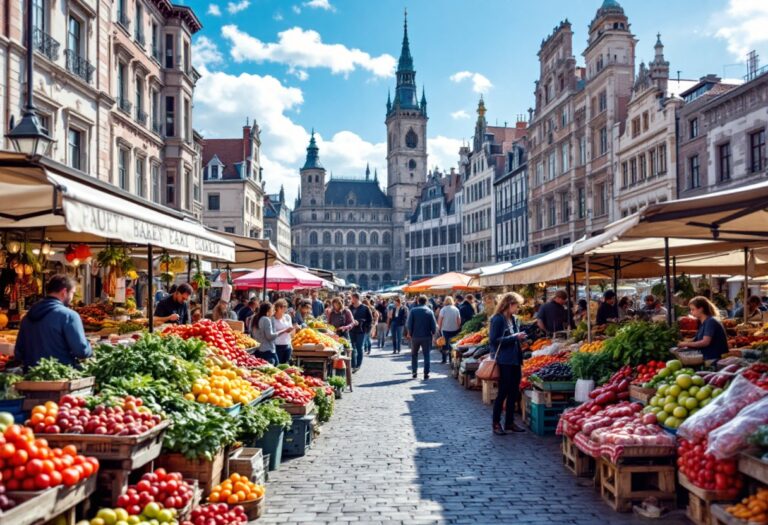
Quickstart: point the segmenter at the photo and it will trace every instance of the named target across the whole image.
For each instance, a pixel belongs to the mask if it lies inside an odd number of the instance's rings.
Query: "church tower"
[[[319,159],[319,149],[315,141],[314,130],[313,130],[307,150],[306,161],[300,172],[301,181],[300,184],[300,198],[302,207],[307,208],[324,205],[325,185],[325,176],[326,172]]]
[[[417,202],[421,189],[427,178],[427,103],[424,89],[419,101],[415,77],[415,71],[409,45],[406,13],[401,53],[396,74],[397,82],[393,101],[388,95],[386,110],[388,183],[387,193],[393,204],[393,272],[397,279],[405,278],[405,223],[409,221]]]

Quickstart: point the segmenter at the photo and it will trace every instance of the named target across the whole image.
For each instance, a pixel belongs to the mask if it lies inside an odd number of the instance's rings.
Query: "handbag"
[[[496,357],[501,345],[500,343],[495,354],[480,362],[478,370],[476,372],[476,377],[481,380],[490,381],[498,381],[499,379],[500,373],[498,365],[496,361]]]
[[[439,347],[442,347],[446,345],[446,342],[445,337],[441,336],[439,337],[438,337],[436,341],[436,345]]]

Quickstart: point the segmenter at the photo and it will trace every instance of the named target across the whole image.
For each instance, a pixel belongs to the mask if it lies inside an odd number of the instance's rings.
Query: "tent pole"
[[[673,292],[677,292],[678,290],[677,281],[676,260],[676,256],[672,256],[672,276],[673,288]]]
[[[620,256],[616,255],[618,256],[614,256],[614,262],[613,285],[613,291],[618,294],[618,276],[620,268]]]
[[[188,253],[187,272],[187,283],[191,283],[191,276],[192,258],[191,253]]]
[[[148,281],[147,314],[149,332],[154,332],[154,309],[153,304],[154,300],[153,283],[154,278],[153,273],[153,245],[147,244]]]
[[[267,298],[267,272],[269,256],[269,255],[268,251],[265,255],[264,266],[263,288],[262,297],[262,302],[265,302]]]
[[[568,333],[570,333],[571,328],[573,321],[573,309],[571,287],[571,282],[570,278],[566,280],[567,305]]]
[[[591,343],[592,341],[591,326],[591,292],[589,270],[589,255],[585,253],[585,277],[586,281],[585,286],[585,291],[587,306],[587,327],[588,335],[587,333],[588,342]]]
[[[744,295],[742,303],[743,306],[744,320],[745,325],[748,321],[748,315],[749,317],[748,308],[749,288],[748,265],[748,261],[749,251],[746,246],[744,249]]]
[[[664,250],[665,272],[665,300],[667,307],[667,320],[668,324],[672,325],[673,317],[672,292],[671,286],[670,265],[669,242],[669,238],[665,237],[664,240]]]

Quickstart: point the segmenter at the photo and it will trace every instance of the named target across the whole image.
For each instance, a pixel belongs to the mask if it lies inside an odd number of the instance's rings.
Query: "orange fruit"
[[[235,494],[231,494],[227,499],[227,503],[230,504],[237,504],[239,501],[239,499],[237,495]]]
[[[219,492],[212,492],[209,496],[208,500],[213,503],[216,503],[220,501],[220,496]]]

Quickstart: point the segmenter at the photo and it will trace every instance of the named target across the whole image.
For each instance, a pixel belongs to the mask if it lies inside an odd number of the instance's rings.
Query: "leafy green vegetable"
[[[606,352],[618,365],[630,365],[634,366],[653,360],[665,360],[669,358],[669,350],[677,343],[678,337],[677,329],[661,323],[642,321],[634,321],[621,326],[618,330],[616,336],[605,342],[602,352]]]
[[[282,401],[278,399],[273,399],[261,404],[257,408],[269,422],[269,426],[280,426],[286,429],[290,428],[292,424],[292,418],[290,414],[281,407]]]
[[[54,358],[44,358],[39,361],[37,365],[31,368],[24,377],[25,380],[34,381],[54,381],[78,379],[83,377],[83,373],[71,366],[63,364]]]
[[[238,422],[223,410],[210,405],[181,399],[182,409],[168,413],[172,423],[165,436],[164,443],[164,448],[171,451],[182,453],[189,459],[202,458],[212,460],[214,455],[223,447],[236,442],[238,430]]]
[[[571,354],[569,361],[574,377],[578,379],[593,380],[600,383],[603,378],[608,378],[619,368],[608,353],[602,351],[598,352],[575,352]]]
[[[314,389],[315,391],[315,395],[314,402],[317,409],[318,419],[321,423],[329,421],[333,413],[335,400],[333,395],[326,395],[324,387],[318,387]]]
[[[458,336],[461,337],[478,331],[482,328],[485,323],[487,319],[485,313],[479,313],[474,316],[468,321],[464,324]]]
[[[327,383],[331,386],[336,389],[344,389],[346,386],[346,379],[342,376],[332,376],[328,378]]]
[[[15,389],[14,386],[18,382],[23,380],[23,377],[19,375],[7,373],[8,374],[0,374],[0,400],[7,400],[18,399],[22,397]]]
[[[238,422],[239,427],[238,432],[238,439],[243,440],[252,439],[256,440],[262,437],[270,425],[270,421],[264,413],[260,406],[244,405],[239,415]]]
[[[586,321],[581,321],[577,326],[575,330],[572,332],[571,336],[576,342],[580,342],[586,339],[588,334]]]

